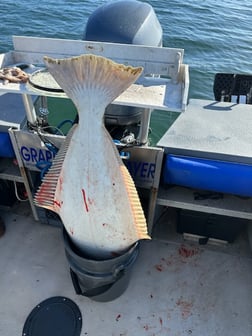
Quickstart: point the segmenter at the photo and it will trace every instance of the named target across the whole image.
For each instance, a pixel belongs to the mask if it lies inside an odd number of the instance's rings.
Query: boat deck
[[[98,336],[109,335],[113,336],[136,335],[140,336],[169,335],[177,336],[182,335],[207,336],[220,335],[237,335],[250,336],[252,332],[252,302],[251,298],[252,288],[252,256],[246,232],[242,233],[233,244],[221,245],[199,245],[195,242],[184,240],[182,235],[175,233],[172,213],[168,210],[160,219],[154,228],[154,240],[142,242],[138,259],[133,269],[128,289],[116,300],[104,303],[94,301],[75,294],[69,272],[69,266],[65,256],[61,228],[35,222],[27,207],[16,210],[1,212],[6,224],[6,233],[0,240],[0,288],[1,294],[0,317],[0,336],[21,335],[26,318],[35,306],[49,297],[62,296],[72,299],[81,309],[83,322],[81,335]]]

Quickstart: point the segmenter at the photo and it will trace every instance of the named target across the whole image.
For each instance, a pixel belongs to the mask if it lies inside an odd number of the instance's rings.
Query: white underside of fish
[[[141,239],[149,239],[146,222],[139,198],[133,181],[121,159],[113,142],[103,123],[103,117],[106,106],[133,83],[141,72],[141,69],[123,66],[104,58],[91,55],[82,55],[74,58],[62,60],[56,60],[45,58],[45,62],[52,75],[76,106],[79,114],[79,124],[73,126],[60,150],[56,156],[51,168],[45,177],[35,197],[35,203],[58,213],[73,243],[80,249],[97,258],[105,258],[124,251],[137,241]]]

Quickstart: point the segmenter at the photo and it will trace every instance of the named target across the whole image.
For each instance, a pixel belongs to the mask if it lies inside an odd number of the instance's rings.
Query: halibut
[[[35,196],[35,204],[53,211],[59,215],[65,228],[74,244],[81,250],[86,252],[96,258],[107,258],[122,253],[138,240],[150,238],[147,232],[147,224],[135,185],[127,169],[121,159],[117,149],[104,125],[103,119],[106,107],[132,84],[141,74],[143,68],[121,65],[101,56],[89,55],[79,55],[81,56],[64,59],[55,59],[45,56],[44,61],[48,70],[66,94],[74,103],[78,111],[79,123],[72,127],[55,158],[51,167],[45,176]]]

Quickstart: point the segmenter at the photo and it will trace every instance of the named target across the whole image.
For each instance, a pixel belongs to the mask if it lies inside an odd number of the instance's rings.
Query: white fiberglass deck
[[[38,303],[52,296],[64,296],[74,300],[81,310],[83,321],[81,336],[108,336],[143,335],[147,336],[168,335],[177,336],[182,335],[207,336],[222,335],[233,335],[252,336],[252,257],[248,242],[238,239],[235,244],[224,246],[200,246],[194,243],[183,241],[182,236],[172,233],[170,220],[164,217],[161,227],[166,230],[158,233],[165,241],[154,240],[142,243],[139,257],[134,267],[129,287],[123,295],[114,301],[105,303],[96,302],[75,294],[68,271],[69,267],[64,254],[64,247],[60,229],[52,226],[47,226],[34,221],[31,215],[4,211],[3,216],[7,226],[6,234],[0,239],[0,298],[0,336],[15,336],[22,335],[22,330],[27,316]]]

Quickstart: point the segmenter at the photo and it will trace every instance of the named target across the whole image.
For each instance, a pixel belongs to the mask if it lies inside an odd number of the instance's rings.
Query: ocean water
[[[184,63],[189,64],[190,74],[190,87],[189,98],[213,99],[213,92],[212,88],[215,72],[252,73],[252,31],[251,27],[252,9],[250,0],[228,0],[224,1],[214,0],[197,1],[193,0],[182,1],[178,0],[151,0],[147,2],[154,8],[163,30],[163,45],[167,47],[176,47],[185,49]],[[99,6],[109,1],[105,0],[59,0],[55,1],[47,0],[15,0],[2,0],[0,8],[1,21],[0,38],[0,52],[6,52],[12,48],[12,35],[19,35],[78,39],[82,38],[85,25],[90,14]],[[160,135],[167,127],[167,122],[170,123],[174,118],[173,114],[165,114],[156,110],[153,116],[154,129],[158,128]]]

